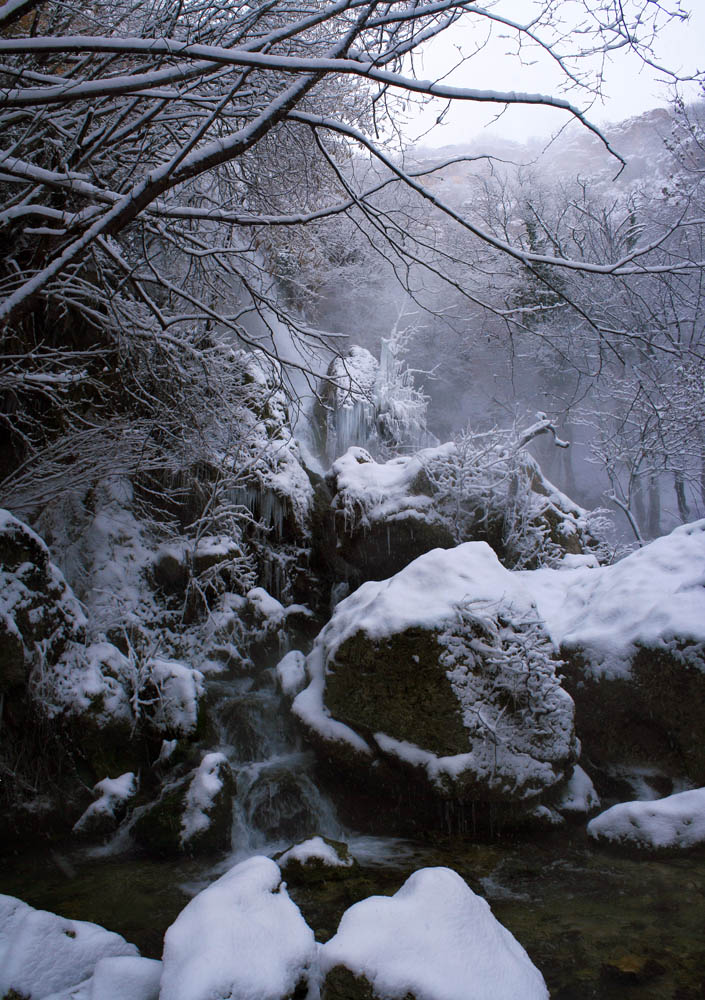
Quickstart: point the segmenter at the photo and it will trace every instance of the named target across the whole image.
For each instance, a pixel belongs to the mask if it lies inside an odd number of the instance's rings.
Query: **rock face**
[[[520,812],[533,808],[545,792],[560,782],[576,758],[572,700],[560,686],[552,649],[527,590],[503,568],[485,543],[467,543],[450,550],[436,550],[420,557],[389,581],[366,583],[338,606],[329,624],[320,634],[306,664],[312,683],[294,700],[293,709],[322,758],[350,775],[353,781],[393,801],[401,818],[404,797],[417,795],[407,813],[418,822],[430,822],[419,802],[444,803],[511,806]]]

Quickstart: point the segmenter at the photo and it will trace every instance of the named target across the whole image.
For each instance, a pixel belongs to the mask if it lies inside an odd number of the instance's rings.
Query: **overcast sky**
[[[478,133],[489,129],[491,134],[522,141],[535,136],[548,136],[567,122],[565,113],[526,106],[510,108],[495,122],[498,106],[475,106],[459,102],[447,114],[442,124],[426,137],[422,137],[446,105],[434,101],[421,115],[416,115],[405,131],[410,140],[436,147],[465,142]],[[511,41],[506,37],[494,41],[484,50],[445,79],[445,83],[482,89],[512,90],[566,96],[583,110],[588,102],[585,95],[560,94],[555,69],[547,58],[538,58],[533,66],[523,66],[505,54],[511,47]],[[588,117],[598,124],[619,121],[642,113],[652,107],[668,105],[670,91],[655,72],[626,50],[620,50],[611,57],[604,76],[605,102],[596,102],[588,112]],[[703,0],[683,0],[682,7],[691,11],[689,23],[670,25],[659,37],[657,51],[660,62],[673,70],[691,72],[705,67],[705,13]],[[457,61],[456,45],[467,49],[473,35],[456,28],[453,37],[447,32],[427,48],[422,64],[417,64],[417,74],[435,79],[446,73]],[[521,22],[528,16],[527,0],[504,0],[496,10]],[[697,97],[697,88],[691,87],[685,95],[688,100]]]

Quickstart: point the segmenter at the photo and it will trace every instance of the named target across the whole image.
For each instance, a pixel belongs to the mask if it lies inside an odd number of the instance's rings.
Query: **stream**
[[[330,938],[344,910],[359,899],[378,893],[391,894],[419,867],[442,865],[455,869],[475,891],[488,899],[497,918],[517,937],[544,975],[553,1000],[630,1000],[703,1000],[705,994],[705,853],[659,859],[634,859],[605,852],[589,842],[582,825],[524,840],[507,838],[488,845],[438,837],[423,843],[365,836],[343,828],[329,799],[315,782],[312,754],[302,746],[277,685],[273,667],[245,677],[219,677],[209,680],[210,711],[223,752],[227,754],[236,777],[232,854],[220,858],[155,860],[137,853],[124,830],[102,849],[69,845],[50,851],[32,851],[15,857],[0,870],[0,892],[18,896],[32,905],[76,919],[90,920],[120,933],[138,945],[145,956],[160,958],[164,932],[191,896],[241,860],[254,854],[272,854],[316,833],[346,841],[359,865],[343,878],[288,890],[321,941]]]

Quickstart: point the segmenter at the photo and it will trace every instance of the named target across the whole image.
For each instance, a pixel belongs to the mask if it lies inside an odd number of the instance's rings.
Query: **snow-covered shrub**
[[[475,538],[485,540],[502,556],[504,563],[513,568],[531,568],[545,564],[558,564],[566,554],[582,554],[589,550],[600,556],[601,550],[594,534],[600,527],[599,515],[593,515],[576,504],[545,479],[538,464],[525,447],[535,435],[554,429],[543,413],[538,415],[537,423],[522,433],[514,429],[478,433],[468,430],[457,437],[453,446],[429,454],[426,471],[432,485],[435,507],[448,519],[457,542]]]

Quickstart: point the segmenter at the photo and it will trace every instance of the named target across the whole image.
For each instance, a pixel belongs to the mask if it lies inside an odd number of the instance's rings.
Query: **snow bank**
[[[588,825],[588,834],[595,839],[618,845],[650,850],[689,848],[705,843],[705,787],[681,792],[656,801],[636,801],[617,804],[593,819]]]
[[[130,956],[122,956],[102,959],[97,963],[93,976],[75,987],[52,994],[41,1000],[158,1000],[162,965],[160,961]]]
[[[430,868],[415,872],[393,897],[371,897],[356,904],[343,914],[337,934],[320,949],[322,974],[342,965],[358,977],[365,976],[377,997],[400,998],[410,995],[422,1000],[548,1000],[549,995],[541,974],[515,939],[494,917],[487,902],[473,893],[458,874],[446,868]]]
[[[42,910],[37,910],[13,897],[0,895],[0,997],[12,990],[33,1000],[41,1000],[48,995],[71,987],[82,982],[91,976],[100,959],[116,956],[139,956],[138,949],[118,935],[92,923],[64,918]]]
[[[676,528],[670,535],[659,538],[611,566],[597,568],[539,569],[515,574],[532,595],[555,645],[584,648],[588,655],[588,669],[597,677],[627,677],[635,645],[666,648],[677,639],[698,643],[705,641],[705,519]]]
[[[191,901],[165,934],[160,1000],[212,1000],[217,997],[236,997],[240,1000],[279,1000],[292,994],[301,980],[307,978],[315,963],[316,947],[313,933],[286,892],[278,866],[268,858],[255,857],[236,866]]]

